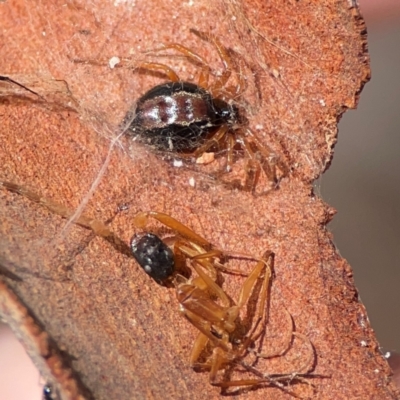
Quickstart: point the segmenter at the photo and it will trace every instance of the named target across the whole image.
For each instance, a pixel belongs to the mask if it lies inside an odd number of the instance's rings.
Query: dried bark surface
[[[355,5],[348,1],[282,2],[278,0],[243,2],[166,2],[55,2],[51,5],[33,5],[23,1],[8,1],[0,4],[3,46],[0,50],[0,74],[6,78],[1,81],[0,179],[16,182],[72,209],[77,209],[106,165],[98,185],[84,208],[85,214],[103,221],[112,220],[110,228],[127,242],[135,231],[131,221],[138,211],[157,210],[171,214],[220,248],[259,255],[269,248],[276,253],[275,278],[272,285],[271,318],[265,342],[272,349],[280,344],[286,328],[281,310],[284,305],[293,317],[297,331],[309,337],[315,347],[315,373],[328,377],[311,379],[318,399],[394,399],[397,395],[386,361],[381,355],[363,305],[359,301],[349,265],[338,254],[325,227],[335,212],[313,193],[312,183],[330,163],[337,132],[336,123],[345,109],[355,107],[359,91],[370,76],[364,24]],[[0,189],[1,266],[0,313],[21,339],[45,377],[57,385],[61,398],[129,399],[138,398],[211,399],[220,397],[220,390],[208,384],[208,373],[196,373],[188,367],[188,356],[197,331],[179,315],[174,290],[156,285],[129,256],[118,252],[110,243],[52,213],[20,195]],[[153,154],[122,139],[110,152],[110,145],[126,112],[140,95],[160,81],[161,77],[134,73],[130,70],[72,63],[72,59],[105,59],[117,55],[144,58],[140,51],[157,48],[161,42],[181,42],[206,57],[214,68],[220,67],[215,50],[188,32],[192,27],[219,35],[221,41],[258,68],[262,102],[256,100],[255,84],[249,88],[247,111],[251,126],[293,169],[274,192],[258,197],[211,182],[196,170],[178,169]],[[307,355],[296,340],[287,355],[265,362],[264,367],[271,372],[290,370]],[[270,386],[238,394],[237,398],[291,398],[290,394]],[[179,57],[166,60],[186,79],[196,72],[196,67]],[[225,282],[228,293],[238,292],[242,279],[233,277]],[[311,396],[309,385],[291,385],[301,397]],[[35,81],[31,92],[13,83],[13,79],[29,89]],[[195,179],[195,187],[189,184],[190,177]]]

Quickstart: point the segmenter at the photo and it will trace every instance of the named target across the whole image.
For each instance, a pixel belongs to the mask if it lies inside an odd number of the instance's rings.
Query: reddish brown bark
[[[260,255],[268,248],[276,252],[276,275],[272,287],[272,323],[267,336],[271,347],[277,346],[284,327],[279,311],[283,304],[292,314],[297,330],[309,337],[316,349],[316,373],[330,377],[312,379],[318,399],[397,398],[389,367],[381,354],[363,305],[359,302],[349,266],[338,254],[325,227],[335,212],[312,192],[312,182],[329,166],[337,132],[336,123],[345,109],[355,107],[359,91],[370,76],[364,24],[356,8],[349,1],[297,2],[266,1],[209,3],[205,1],[183,3],[173,0],[166,2],[98,3],[60,2],[54,5],[30,5],[19,0],[0,3],[3,46],[0,51],[0,73],[31,88],[32,80],[38,79],[31,94],[9,80],[1,81],[0,179],[16,182],[75,210],[82,203],[104,164],[117,127],[136,98],[161,79],[156,76],[133,74],[131,70],[72,63],[71,58],[106,59],[114,55],[143,57],[140,51],[159,47],[160,42],[178,42],[196,50],[218,68],[216,52],[189,32],[190,27],[218,35],[222,42],[245,56],[250,65],[257,65],[262,103],[256,101],[255,90],[249,89],[247,110],[251,125],[273,149],[285,159],[293,171],[272,193],[259,197],[226,188],[190,170],[174,168],[151,153],[122,141],[124,147],[114,147],[104,174],[83,212],[103,221],[113,218],[110,228],[127,242],[133,233],[132,218],[138,211],[155,210],[169,213],[204,236],[220,248]],[[65,228],[65,220],[21,196],[0,189],[1,241],[2,267],[21,277],[20,282],[5,275],[1,286],[0,313],[19,336],[46,378],[57,384],[64,399],[82,396],[100,399],[165,398],[199,399],[219,397],[219,389],[209,385],[207,373],[196,373],[189,368],[187,361],[196,331],[178,315],[174,290],[155,285],[129,257],[120,253],[106,241],[73,224]],[[265,387],[251,392],[252,399],[291,397],[277,388]],[[184,80],[197,70],[183,58],[170,60]],[[288,367],[294,354],[265,363],[271,373]],[[242,281],[237,277],[227,281],[227,292],[236,293]],[[295,385],[296,392],[306,397],[311,392],[307,385]],[[300,346],[294,357],[305,357]],[[63,83],[53,90],[53,79]],[[27,318],[24,304],[35,319]],[[63,360],[54,368],[54,358]],[[188,184],[194,176],[196,187]]]

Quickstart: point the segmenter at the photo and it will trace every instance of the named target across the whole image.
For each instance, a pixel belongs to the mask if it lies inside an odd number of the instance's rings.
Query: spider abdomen
[[[158,282],[161,283],[167,280],[173,273],[175,269],[175,264],[173,252],[159,237],[150,233],[142,235],[135,235],[131,240],[131,247],[132,253],[139,265],[143,268],[145,272]]]
[[[173,152],[192,152],[201,146],[219,127],[227,122],[231,108],[228,104],[220,100],[217,105],[209,92],[195,84],[184,82],[169,82],[154,87],[141,97],[137,103],[133,119],[129,126],[128,131],[144,143],[152,146],[159,150]]]

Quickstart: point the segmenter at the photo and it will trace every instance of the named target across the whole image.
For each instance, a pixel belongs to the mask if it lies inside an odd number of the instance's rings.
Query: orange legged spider
[[[133,236],[131,243],[131,253],[146,273],[159,283],[169,286],[174,286],[182,315],[200,332],[193,346],[190,357],[190,366],[195,369],[208,370],[210,383],[223,389],[234,387],[255,387],[262,384],[273,385],[295,396],[284,384],[297,381],[309,383],[303,378],[310,377],[315,359],[314,349],[309,339],[305,336],[293,331],[292,317],[284,308],[288,321],[288,328],[282,348],[270,354],[262,354],[254,350],[254,344],[264,333],[267,325],[270,290],[273,271],[274,255],[271,251],[267,251],[248,275],[225,266],[219,261],[228,257],[255,258],[223,251],[216,248],[208,241],[169,215],[153,211],[137,213],[133,221],[135,226],[142,229],[146,228],[151,218],[156,220],[176,233],[175,237],[162,240],[156,235],[149,233]],[[276,374],[264,373],[245,361],[246,355],[253,354],[258,358],[269,358],[281,356],[290,348],[293,336],[300,338],[307,345],[310,355],[300,368],[284,374]],[[65,218],[72,216],[73,212],[65,207],[41,196],[30,190],[10,182],[0,181],[0,185],[12,192],[20,194]],[[237,301],[233,301],[217,282],[217,270],[244,275],[246,278],[239,292]],[[81,215],[75,222],[107,240],[116,237],[106,225],[100,221]],[[243,334],[240,313],[248,304],[257,284],[259,284],[257,308],[253,316],[251,326]],[[230,381],[219,377],[219,372],[236,366],[241,367],[257,377]],[[196,273],[189,278],[184,276],[188,266]]]
[[[233,51],[223,46],[216,36],[191,29],[191,32],[203,40],[211,43],[217,51],[223,66],[223,71],[219,77],[214,76],[213,82],[209,84],[211,69],[206,60],[190,49],[178,43],[165,44],[162,48],[149,52],[156,53],[162,50],[173,50],[183,55],[192,62],[200,66],[199,76],[196,84],[182,80],[173,69],[163,63],[149,62],[138,63],[137,69],[160,72],[168,78],[169,82],[155,86],[139,98],[134,107],[126,116],[127,135],[140,142],[166,154],[181,158],[198,159],[206,152],[226,153],[226,165],[213,175],[226,184],[254,193],[262,171],[271,183],[276,186],[279,180],[290,172],[287,167],[265,142],[259,139],[250,128],[244,110],[238,106],[248,85],[246,80],[233,56]],[[222,176],[232,171],[235,151],[240,148],[246,158],[244,183],[240,184],[223,180]],[[132,60],[122,58],[118,68],[128,64]],[[232,75],[235,79],[235,85],[226,86]],[[85,62],[80,59],[75,62]]]
[[[210,383],[223,389],[231,387],[254,387],[263,384],[275,385],[283,390],[288,391],[282,382],[303,381],[313,368],[315,359],[314,348],[307,337],[293,331],[292,316],[285,310],[288,321],[288,331],[282,348],[270,354],[258,353],[251,348],[265,331],[268,320],[269,291],[273,272],[274,253],[267,251],[246,278],[238,295],[238,299],[235,303],[216,282],[216,269],[220,269],[220,264],[214,260],[230,254],[214,248],[212,244],[187,227],[168,215],[156,212],[145,212],[137,214],[134,223],[137,227],[145,228],[150,217],[155,219],[176,232],[180,238],[174,240],[173,244],[168,244],[152,233],[134,236],[131,243],[133,253],[140,266],[152,277],[161,283],[172,282],[176,289],[177,298],[180,304],[180,311],[191,324],[197,328],[200,332],[193,346],[190,358],[190,366],[195,369],[208,370]],[[310,356],[297,370],[283,374],[264,374],[242,360],[250,353],[255,354],[257,358],[269,358],[281,356],[289,349],[294,335],[306,344]],[[258,282],[262,284],[258,292],[258,303],[251,327],[243,335],[240,317],[240,313],[248,304]],[[225,380],[218,377],[219,371],[238,365],[258,376],[258,379]],[[190,266],[197,274],[189,279],[179,274],[186,264],[184,258],[190,259]],[[204,362],[199,361],[205,352],[208,353]]]
[[[241,275],[245,275],[243,272],[230,268],[225,267],[219,260],[228,257],[245,258],[254,260],[254,257],[246,255],[223,251],[218,249],[205,239],[169,215],[158,212],[151,211],[147,212],[141,212],[136,215],[133,222],[136,227],[145,229],[151,217],[175,232],[176,236],[167,238],[162,240],[155,234],[149,233],[134,235],[131,241],[131,248],[133,256],[144,271],[159,283],[168,286],[175,283],[176,274],[185,274],[186,269],[186,258],[197,264],[192,266],[200,277],[199,282],[203,280],[202,275],[205,272],[198,272],[197,267],[199,266],[208,272],[214,282],[217,278],[217,270]],[[208,285],[199,283],[203,289]]]

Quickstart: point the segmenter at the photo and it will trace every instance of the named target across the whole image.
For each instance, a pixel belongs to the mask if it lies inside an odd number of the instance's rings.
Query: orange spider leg
[[[237,308],[242,308],[248,301],[256,281],[259,279],[262,274],[263,270],[268,271],[268,273],[265,273],[260,299],[265,303],[267,296],[267,291],[270,281],[272,274],[274,253],[267,251],[259,261],[243,284],[239,295],[239,299],[237,303]],[[265,304],[261,304],[260,309],[262,309]]]
[[[268,308],[269,292],[271,281],[274,265],[274,253],[270,251],[267,251],[249,276],[249,278],[253,276],[253,279],[247,279],[244,283],[239,298],[238,305],[240,308],[247,303],[251,294],[256,281],[261,275],[264,268],[265,271],[263,281],[260,292],[258,296],[259,300],[259,306],[257,307],[257,311],[254,317],[255,321],[252,329],[241,346],[243,350],[243,354],[246,352],[250,344],[259,338],[259,337],[264,331],[266,323],[268,319]],[[255,333],[258,327],[259,325],[260,327],[259,333]]]
[[[75,211],[41,196],[30,190],[20,185],[5,181],[0,181],[0,185],[10,191],[24,196],[30,200],[46,208],[50,211],[67,219],[72,217],[75,215]],[[104,238],[109,238],[113,235],[109,228],[102,222],[84,215],[79,215],[73,222],[78,225],[91,230],[96,234]]]
[[[192,61],[201,65],[202,69],[199,76],[198,85],[206,89],[207,89],[208,85],[209,77],[210,73],[210,69],[206,60],[199,55],[188,48],[180,44],[176,43],[172,43],[170,44],[164,44],[162,48],[160,49],[151,50],[150,53],[154,52],[158,52],[164,50],[171,50],[169,49],[175,50],[183,54]]]
[[[187,270],[186,263],[186,259],[188,258],[192,261],[192,266],[195,271],[197,271],[197,265],[193,265],[195,263],[199,265],[207,271],[214,282],[217,280],[217,269],[228,273],[247,276],[245,272],[228,267],[226,267],[215,260],[211,263],[210,259],[219,258],[225,255],[221,250],[214,249],[207,251],[195,243],[184,240],[175,240],[173,244],[174,248],[176,271],[183,271]],[[198,287],[203,290],[209,289],[210,285],[206,283],[202,277],[202,273],[198,274],[199,276],[191,279],[191,284]],[[221,292],[217,289],[216,295]],[[214,288],[214,284],[210,286]]]
[[[255,260],[255,257],[245,254],[233,252],[224,251],[214,248],[208,251],[207,251],[193,242],[185,242],[182,244],[178,244],[179,250],[181,252],[187,257],[203,266],[207,270],[212,271],[214,281],[216,278],[216,269],[228,273],[235,274],[243,276],[248,276],[248,274],[242,271],[234,269],[230,267],[226,267],[215,259],[228,257],[235,258],[243,258],[251,260]],[[212,264],[208,259],[214,259]]]
[[[192,349],[189,360],[189,364],[191,368],[196,368],[199,366],[197,362],[201,355],[208,343],[209,339],[207,335],[201,332],[200,332],[197,337],[193,346]]]
[[[279,382],[286,381],[290,382],[291,381],[296,380],[299,382],[304,383],[312,387],[314,391],[315,387],[311,383],[303,378],[307,377],[314,368],[315,358],[315,350],[313,345],[308,337],[302,334],[293,331],[293,335],[300,338],[307,346],[309,351],[309,356],[303,364],[298,368],[294,371],[286,373],[276,374],[272,374],[262,373],[258,370],[251,366],[243,362],[240,363],[242,366],[261,378],[262,378],[262,381],[271,383],[284,390],[289,392],[290,394],[295,395],[294,393],[288,390],[286,386],[282,386]],[[325,375],[314,375],[323,378],[327,378],[331,376]],[[269,355],[265,358],[273,357],[273,355]],[[257,357],[261,357],[264,355],[258,354]]]
[[[303,335],[295,334],[310,346],[310,357],[304,362],[302,366],[292,373],[272,375],[264,374],[239,360],[248,350],[248,346],[257,339],[264,330],[267,319],[267,312],[266,308],[269,296],[269,290],[273,267],[273,252],[268,251],[258,263],[244,283],[240,292],[237,305],[229,307],[230,301],[223,290],[200,268],[193,264],[191,264],[206,285],[203,290],[192,282],[177,285],[177,298],[181,305],[181,312],[200,332],[194,344],[190,357],[190,365],[194,368],[209,370],[209,380],[212,385],[224,388],[239,386],[255,386],[265,383],[272,384],[287,392],[291,392],[280,382],[294,379],[311,385],[301,377],[312,369],[314,360],[314,350],[308,338]],[[236,329],[235,321],[241,308],[247,303],[257,280],[262,277],[263,283],[259,295],[259,305],[257,311],[255,324],[247,338],[240,346],[238,352],[232,349],[228,334]],[[249,379],[226,381],[218,381],[218,373],[224,364],[237,363],[260,377],[259,379]],[[197,362],[210,341],[213,347],[211,355],[202,364]],[[217,296],[225,306],[219,306],[209,295]],[[268,355],[270,357],[285,352],[282,350]],[[292,325],[291,315],[287,312],[288,317]],[[259,357],[264,357],[266,354],[255,354]],[[290,328],[290,343],[293,332]],[[261,331],[256,332],[261,324]]]
[[[256,146],[258,151],[267,159],[269,163],[272,163],[277,166],[282,171],[282,175],[284,176],[288,175],[289,171],[289,170],[285,163],[278,157],[274,154],[273,150],[269,148],[266,144],[262,143],[258,137],[251,129],[247,128],[246,130],[246,134],[251,137],[252,141],[254,142]]]
[[[292,339],[294,334],[293,327],[293,322],[291,314],[289,313],[287,309],[283,307],[287,319],[287,323],[288,329],[283,330],[286,332],[283,343],[281,348],[271,352],[267,353],[259,353],[254,350],[250,351],[260,358],[271,358],[281,356],[288,350],[291,345]],[[262,333],[262,331],[255,335],[254,340],[256,340]]]
[[[233,152],[236,142],[232,134],[229,134],[227,138],[227,154],[226,167],[226,171],[228,172],[232,171],[233,165]]]
[[[304,361],[300,367],[296,368],[296,371],[284,373],[286,374],[280,374],[288,376],[299,374],[306,374],[310,372],[314,368],[315,356],[315,350],[313,345],[308,337],[300,333],[293,331],[293,324],[292,317],[286,309],[286,313],[289,315],[292,325],[292,329],[288,332],[290,332],[290,338],[286,337],[287,343],[286,348],[284,347],[279,351],[267,354],[254,352],[255,355],[259,358],[268,358],[277,357],[282,355],[287,352],[290,346],[293,336],[298,337],[307,346],[308,350],[309,357]]]
[[[132,60],[128,58],[120,58],[119,63],[115,65],[115,68],[124,68],[145,69],[153,71],[161,71],[173,82],[178,82],[180,81],[179,77],[173,69],[166,65],[161,63],[148,62],[144,62],[137,65],[133,65]],[[109,60],[86,60],[76,59],[72,61],[75,63],[81,63],[94,65],[99,66],[109,65]]]
[[[226,84],[230,77],[234,66],[230,55],[227,49],[220,42],[216,37],[212,35],[208,35],[203,32],[193,29],[189,30],[203,40],[213,43],[216,48],[222,62],[224,66],[224,70],[219,78],[215,82],[211,90],[210,90],[215,98],[224,93],[222,89]]]
[[[198,299],[205,300],[206,302],[200,301],[201,308],[195,311],[205,315],[200,316],[188,310],[183,306],[180,311],[188,321],[204,335],[206,336],[208,341],[201,340],[201,345],[205,346],[200,349],[200,343],[195,343],[196,347],[192,348],[193,356],[190,356],[192,368],[199,368],[209,370],[214,362],[211,357],[203,363],[197,363],[198,358],[194,358],[194,353],[200,355],[207,345],[209,341],[213,343],[214,348],[220,348],[229,353],[231,350],[231,346],[229,342],[229,338],[226,332],[222,333],[218,331],[214,333],[212,321],[211,322],[204,318],[204,316],[212,311],[207,308],[209,304],[207,302],[213,302],[204,290],[198,289],[198,291],[202,293],[203,298],[199,296]],[[198,293],[193,293],[197,297]]]
[[[184,270],[186,265],[185,260],[188,258],[192,260],[192,266],[196,262],[203,268],[208,271],[212,280],[215,281],[217,278],[217,272],[210,260],[213,256],[211,255],[206,258],[195,260],[195,259],[198,254],[194,247],[199,248],[192,242],[188,242],[185,240],[175,240],[174,246],[175,262],[178,258],[179,265],[176,261],[177,270]],[[207,285],[199,274],[199,277],[191,280],[191,284],[199,287],[204,290],[207,289]],[[201,247],[201,256],[209,254]],[[217,255],[221,253],[220,251],[217,251]],[[214,253],[212,250],[210,253]]]
[[[220,286],[215,283],[216,277],[216,271],[209,259],[213,257],[203,258],[196,258],[196,251],[186,246],[186,241],[177,241],[174,246],[175,254],[182,254],[192,259],[192,267],[197,273],[198,277],[191,280],[190,284],[186,284],[186,286],[190,286],[197,289],[198,288],[204,291],[206,290],[213,295],[219,298],[225,307],[229,307],[230,303],[229,299]],[[211,275],[211,276],[204,272],[204,269],[208,271]],[[200,256],[204,256],[210,253],[205,252]],[[217,251],[217,254],[221,254],[223,252]],[[211,250],[210,254],[213,253]],[[196,301],[198,300],[196,296]]]
[[[309,338],[305,335],[301,334],[297,332],[293,332],[293,335],[299,338],[307,345],[308,349],[309,356],[308,360],[306,360],[300,368],[297,368],[298,372],[304,374],[309,373],[314,367],[316,354],[315,356],[315,349],[312,343]]]
[[[152,211],[146,212],[141,212],[136,215],[134,219],[134,225],[140,228],[145,228],[148,223],[149,217],[156,219],[164,225],[176,231],[185,238],[186,238],[200,245],[205,247],[207,249],[211,249],[212,247],[211,243],[199,235],[189,228],[178,221],[174,218],[166,214],[158,212]]]
[[[262,287],[259,295],[260,303],[256,317],[255,325],[252,331],[241,346],[242,351],[235,354],[226,351],[229,343],[229,337],[224,334],[221,340],[213,336],[210,332],[211,324],[207,325],[203,320],[199,320],[198,315],[190,315],[188,319],[199,329],[202,327],[201,333],[197,339],[193,348],[190,360],[192,366],[199,367],[210,370],[210,383],[220,387],[256,385],[266,381],[258,379],[242,380],[223,382],[217,382],[217,374],[223,365],[231,361],[244,355],[250,343],[257,339],[264,329],[264,323],[258,335],[253,335],[261,321],[267,322],[267,312],[266,307],[269,291],[268,291],[272,274],[273,252],[266,252],[262,259],[258,263],[244,283],[240,292],[239,299],[237,305],[229,308],[227,311],[227,318],[233,325],[238,315],[240,310],[248,301],[254,287],[256,280],[260,278],[263,269],[265,269],[265,274]],[[207,344],[207,338],[211,340],[216,346],[213,350],[209,359],[204,363],[200,364],[196,364],[197,360]],[[213,286],[217,285],[212,281]]]
[[[235,57],[232,57],[230,54],[230,58],[232,62],[234,68],[231,69],[235,71],[236,79],[237,77],[236,84],[225,88],[223,92],[225,96],[230,97],[233,99],[240,97],[247,89],[248,85],[248,82],[246,76],[242,72],[241,68],[239,67]],[[229,49],[226,50],[230,53],[234,52],[233,51]]]
[[[139,212],[134,218],[133,222],[136,227],[144,229],[147,225],[150,218],[154,218],[164,225],[178,232],[183,238],[187,239],[187,241],[179,241],[173,246],[186,256],[196,261],[201,264],[215,275],[215,268],[208,260],[211,258],[220,258],[225,256],[234,257],[240,257],[248,259],[253,259],[255,258],[246,254],[224,252],[216,248],[209,242],[189,228],[167,214],[153,211],[147,212]],[[219,263],[215,263],[215,267],[222,271],[240,275],[247,275],[242,271],[226,267]]]
[[[202,269],[198,267],[196,262],[192,262],[192,266],[196,272],[203,281],[207,286],[207,291],[208,291],[213,295],[218,297],[222,303],[223,308],[224,307],[229,307],[230,303],[230,301],[228,297],[219,285],[217,285],[211,277],[205,273]]]
[[[269,289],[272,275],[274,254],[270,251],[267,251],[258,263],[244,283],[241,289],[237,306],[239,310],[247,303],[251,294],[255,284],[262,274],[263,270],[265,275],[263,279],[263,283],[259,295],[259,304],[255,318],[255,322],[253,328],[244,341],[240,346],[240,350],[233,357],[239,358],[245,355],[251,342],[254,342],[263,333],[268,317],[267,303],[269,296]],[[214,361],[213,362],[210,374],[210,380],[213,385],[221,387],[242,386],[253,386],[268,381],[263,379],[249,379],[224,382],[216,382],[218,370],[221,368],[221,363],[230,361],[230,358],[223,354],[220,349],[214,349],[212,357]],[[257,329],[261,324],[261,328],[258,333],[255,333]],[[215,361],[215,358],[219,358],[219,361]]]
[[[246,139],[242,137],[238,138],[237,136],[236,141],[241,144],[246,154],[248,159],[245,167],[246,175],[244,186],[244,190],[249,191],[254,191],[260,175],[260,163],[257,159],[256,156],[249,143]],[[271,178],[268,174],[267,178],[271,180]]]
[[[157,71],[161,70],[172,82],[178,82],[180,81],[179,77],[173,69],[164,64],[158,63],[149,63],[145,62],[147,63],[141,63],[135,68],[140,69],[145,69],[153,71]]]
[[[212,342],[215,347],[209,360],[205,363],[196,364],[196,354],[198,357],[208,343],[202,336],[195,342],[195,346],[192,352],[191,361],[194,366],[210,369],[210,381],[213,385],[224,386],[226,383],[217,383],[217,374],[223,365],[241,356],[231,349],[231,345],[229,341],[229,333],[236,329],[235,321],[238,317],[241,309],[248,301],[256,282],[264,273],[263,282],[260,294],[260,302],[256,325],[266,317],[265,307],[267,302],[268,290],[272,273],[273,253],[267,251],[249,275],[242,286],[237,304],[230,307],[224,307],[214,302],[210,297],[208,293],[191,285],[178,285],[177,290],[177,296],[182,306],[182,311],[188,320],[196,327]],[[215,294],[223,303],[230,304],[229,299],[218,285],[200,269],[198,269],[193,265],[197,272],[208,286],[207,290]],[[236,385],[253,385],[260,381],[249,380],[234,384]],[[245,347],[255,337],[245,341]]]

